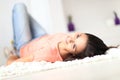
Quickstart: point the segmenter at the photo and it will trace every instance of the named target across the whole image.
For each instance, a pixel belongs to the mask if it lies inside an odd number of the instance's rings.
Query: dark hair
[[[76,59],[82,59],[86,57],[92,57],[96,55],[100,55],[105,54],[105,53],[109,48],[110,47],[106,47],[108,46],[99,38],[98,37],[88,33],[85,33],[88,37],[87,45],[85,49],[81,52],[73,56],[72,55],[70,56],[66,59],[64,60],[67,61],[68,61]]]

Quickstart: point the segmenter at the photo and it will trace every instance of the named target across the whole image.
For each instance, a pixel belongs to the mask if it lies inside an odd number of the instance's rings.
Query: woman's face
[[[67,36],[65,40],[60,42],[58,46],[59,48],[60,54],[65,57],[65,55],[66,57],[68,53],[70,53],[74,55],[78,53],[83,51],[85,48],[86,47],[88,38],[86,34],[82,33],[75,32],[77,33],[71,33],[71,34]]]

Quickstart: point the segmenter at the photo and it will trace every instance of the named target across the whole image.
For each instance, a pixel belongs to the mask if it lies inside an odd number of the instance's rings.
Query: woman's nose
[[[68,42],[70,43],[74,42],[74,39],[72,37],[68,37]]]

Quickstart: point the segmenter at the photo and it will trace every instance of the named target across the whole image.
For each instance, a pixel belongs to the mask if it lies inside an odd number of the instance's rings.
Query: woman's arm
[[[15,58],[15,56],[12,56],[8,59],[7,64],[8,65],[9,65],[13,62],[32,62],[33,60],[33,55],[29,55],[24,57],[19,58]]]
[[[22,57],[16,60],[16,62],[32,62],[33,60],[33,55],[29,55],[29,56]]]

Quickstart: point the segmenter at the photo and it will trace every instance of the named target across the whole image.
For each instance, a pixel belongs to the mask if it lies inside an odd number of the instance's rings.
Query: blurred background
[[[6,47],[10,47],[11,49],[11,41],[13,40],[12,21],[12,9],[14,5],[14,4],[23,2],[22,3],[26,4],[29,13],[45,28],[47,32],[51,34],[61,32],[75,32],[73,31],[85,32],[94,34],[99,37],[109,46],[115,46],[120,44],[120,26],[119,22],[120,12],[120,0],[0,0],[0,23],[0,65],[5,64],[6,60],[5,56],[4,55],[4,48]],[[70,23],[72,23],[72,27],[74,27],[74,30],[70,31],[69,29]]]

